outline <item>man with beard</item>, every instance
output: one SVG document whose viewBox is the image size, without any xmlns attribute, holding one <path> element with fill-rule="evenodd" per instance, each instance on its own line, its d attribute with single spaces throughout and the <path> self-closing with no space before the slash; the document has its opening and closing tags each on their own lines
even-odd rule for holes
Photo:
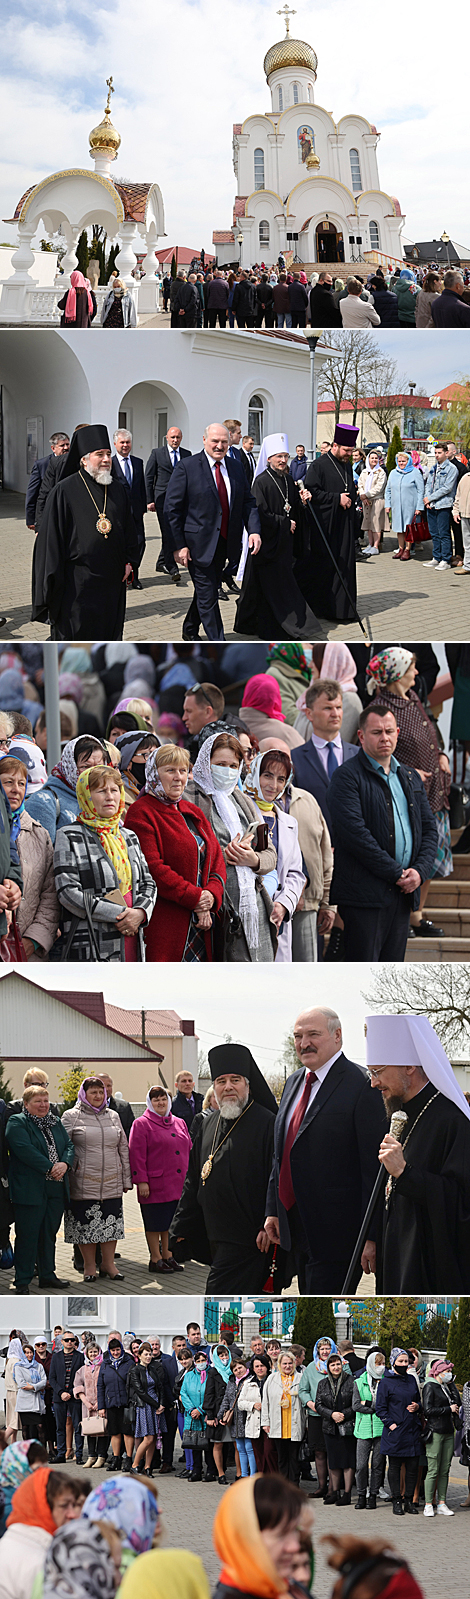
<svg viewBox="0 0 470 1599">
<path fill-rule="evenodd" d="M 311 502 L 312 508 L 320 522 L 354 605 L 356 601 L 355 530 L 355 489 L 351 463 L 352 455 L 359 429 L 337 423 L 331 448 L 311 463 L 300 489 L 301 500 L 306 507 Z M 306 596 L 322 617 L 346 621 L 354 621 L 354 610 L 347 596 L 311 514 L 307 510 L 305 524 L 305 539 L 302 557 L 296 569 L 297 578 Z"/>
<path fill-rule="evenodd" d="M 194 1141 L 183 1191 L 171 1227 L 171 1237 L 176 1249 L 183 1241 L 193 1258 L 211 1262 L 206 1291 L 217 1295 L 236 1292 L 251 1293 L 262 1291 L 269 1272 L 269 1241 L 263 1226 L 266 1188 L 272 1161 L 276 1101 L 247 1047 L 236 1044 L 225 1044 L 209 1050 L 209 1061 L 217 1108 L 205 1117 Z"/>
<path fill-rule="evenodd" d="M 372 1087 L 380 1089 L 388 1118 L 400 1108 L 408 1117 L 400 1140 L 387 1132 L 377 1153 L 388 1174 L 377 1253 L 377 1291 L 389 1294 L 434 1294 L 444 1286 L 449 1293 L 466 1293 L 470 1279 L 470 1109 L 435 1030 L 426 1016 L 404 1015 L 374 1015 L 367 1018 L 367 1061 Z M 365 1270 L 376 1270 L 375 1252 L 367 1244 L 363 1253 L 369 1257 Z"/>
<path fill-rule="evenodd" d="M 290 1076 L 285 1085 L 274 1130 L 274 1161 L 267 1194 L 265 1229 L 272 1243 L 279 1242 L 284 1249 L 293 1248 L 301 1294 L 339 1294 L 356 1238 L 376 1180 L 378 1144 L 386 1129 L 385 1113 L 370 1094 L 366 1074 L 343 1054 L 341 1021 L 335 1011 L 323 1006 L 301 1013 L 294 1026 L 294 1042 L 301 1069 Z M 366 1261 L 373 1246 L 371 1238 L 363 1253 Z M 362 1273 L 358 1264 L 357 1281 Z"/>
<path fill-rule="evenodd" d="M 58 484 L 49 494 L 36 541 L 33 562 L 33 620 L 44 621 L 50 618 L 52 639 L 89 640 L 100 636 L 114 641 L 122 638 L 126 603 L 126 584 L 139 560 L 136 530 L 126 485 L 112 478 L 110 441 L 106 426 L 96 424 L 81 428 L 74 436 Z"/>
<path fill-rule="evenodd" d="M 248 555 L 234 630 L 266 640 L 277 638 L 318 640 L 323 637 L 317 618 L 310 609 L 297 583 L 293 568 L 294 554 L 300 552 L 300 526 L 302 507 L 298 485 L 289 474 L 289 455 L 286 434 L 273 434 L 263 440 L 252 487 L 259 513 L 261 528 L 261 548 L 255 561 Z"/>
</svg>

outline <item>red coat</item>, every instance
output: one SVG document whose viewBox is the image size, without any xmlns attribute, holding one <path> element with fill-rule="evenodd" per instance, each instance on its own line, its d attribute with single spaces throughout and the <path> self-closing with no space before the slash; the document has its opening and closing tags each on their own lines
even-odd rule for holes
<svg viewBox="0 0 470 1599">
<path fill-rule="evenodd" d="M 167 805 L 152 795 L 143 794 L 132 804 L 132 830 L 136 833 L 158 890 L 157 902 L 145 932 L 147 959 L 151 961 L 182 961 L 190 926 L 191 912 L 198 904 L 202 888 L 210 890 L 214 897 L 216 911 L 220 908 L 226 879 L 226 870 L 223 855 L 212 828 L 201 810 L 183 798 L 178 806 Z M 201 886 L 197 887 L 198 850 L 196 839 L 184 819 L 186 815 L 194 817 L 197 830 L 206 843 Z M 205 935 L 207 958 L 212 960 L 211 937 L 209 931 Z"/>
</svg>

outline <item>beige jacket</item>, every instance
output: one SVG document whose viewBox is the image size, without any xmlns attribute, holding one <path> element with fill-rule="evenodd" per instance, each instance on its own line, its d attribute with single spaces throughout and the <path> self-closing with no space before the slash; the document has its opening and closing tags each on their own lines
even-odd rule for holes
<svg viewBox="0 0 470 1599">
<path fill-rule="evenodd" d="M 90 1106 L 78 1103 L 63 1114 L 62 1121 L 74 1145 L 76 1158 L 70 1177 L 70 1192 L 72 1200 L 121 1198 L 123 1192 L 132 1190 L 128 1143 L 118 1113 L 110 1109 L 97 1113 Z"/>
<path fill-rule="evenodd" d="M 279 721 L 275 718 L 270 718 L 258 709 L 242 706 L 239 715 L 251 732 L 260 742 L 266 738 L 274 737 L 283 739 L 290 749 L 297 747 L 303 742 L 302 738 L 288 722 Z"/>
<path fill-rule="evenodd" d="M 329 894 L 333 871 L 333 854 L 329 832 L 321 809 L 314 797 L 308 791 L 292 786 L 289 813 L 297 822 L 300 847 L 310 881 L 303 891 L 303 910 L 308 911 L 317 911 L 320 905 L 329 906 Z"/>
<path fill-rule="evenodd" d="M 18 851 L 23 882 L 23 896 L 17 914 L 17 925 L 21 936 L 36 940 L 40 946 L 36 960 L 48 954 L 55 938 L 60 919 L 60 908 L 56 893 L 53 865 L 53 849 L 49 832 L 25 811 L 21 818 L 21 825 L 18 837 Z"/>
<path fill-rule="evenodd" d="M 462 475 L 458 483 L 455 500 L 453 507 L 453 513 L 459 512 L 461 517 L 470 518 L 470 471 Z"/>
</svg>

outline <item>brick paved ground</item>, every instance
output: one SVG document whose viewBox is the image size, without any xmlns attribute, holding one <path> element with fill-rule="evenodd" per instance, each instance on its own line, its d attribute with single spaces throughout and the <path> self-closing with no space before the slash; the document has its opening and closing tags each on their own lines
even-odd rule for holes
<svg viewBox="0 0 470 1599">
<path fill-rule="evenodd" d="M 426 569 L 423 564 L 431 553 L 427 544 L 410 563 L 392 562 L 393 539 L 391 535 L 384 538 L 384 554 L 358 563 L 359 612 L 370 638 L 385 638 L 391 641 L 406 638 L 444 638 L 450 642 L 467 638 L 470 588 L 454 571 L 442 573 Z M 48 639 L 48 628 L 30 621 L 31 562 L 33 539 L 24 522 L 24 499 L 20 494 L 7 493 L 0 498 L 0 568 L 2 575 L 0 611 L 7 616 L 7 626 L 1 634 L 1 638 Z M 144 591 L 129 592 L 124 637 L 136 640 L 176 640 L 181 638 L 182 622 L 193 592 L 190 579 L 183 573 L 179 587 L 155 572 L 156 559 L 161 547 L 155 515 L 146 516 L 147 548 L 140 574 Z M 323 630 L 331 640 L 342 638 L 356 640 L 363 637 L 357 625 L 322 622 Z M 233 633 L 235 600 L 231 597 L 221 606 L 227 640 L 239 637 Z"/>
<path fill-rule="evenodd" d="M 316 1553 L 315 1599 L 330 1599 L 334 1576 L 326 1567 L 324 1550 L 319 1540 L 325 1533 L 342 1531 L 370 1538 L 387 1538 L 408 1559 L 415 1576 L 422 1585 L 425 1599 L 468 1599 L 470 1588 L 468 1573 L 468 1544 L 470 1525 L 470 1512 L 461 1510 L 459 1504 L 466 1494 L 466 1471 L 454 1460 L 449 1487 L 448 1503 L 455 1512 L 454 1520 L 434 1517 L 432 1529 L 428 1519 L 424 1520 L 421 1505 L 419 1517 L 405 1517 L 399 1522 L 392 1515 L 391 1505 L 384 1502 L 371 1519 L 366 1513 L 358 1517 L 353 1506 L 339 1510 L 315 1501 L 313 1530 Z M 223 1490 L 216 1484 L 191 1484 L 172 1475 L 160 1478 L 157 1473 L 154 1479 L 157 1486 L 163 1524 L 162 1547 L 189 1548 L 201 1557 L 212 1588 L 219 1574 L 219 1563 L 212 1546 L 211 1531 L 213 1518 Z M 94 1488 L 104 1475 L 97 1470 L 91 1474 Z M 77 1475 L 77 1466 L 61 1467 Z M 229 1471 L 230 1481 L 235 1476 Z"/>
</svg>

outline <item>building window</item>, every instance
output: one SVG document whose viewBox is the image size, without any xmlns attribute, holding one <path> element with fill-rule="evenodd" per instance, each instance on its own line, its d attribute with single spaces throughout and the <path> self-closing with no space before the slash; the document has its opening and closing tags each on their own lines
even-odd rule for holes
<svg viewBox="0 0 470 1599">
<path fill-rule="evenodd" d="M 259 222 L 259 244 L 262 245 L 269 246 L 270 238 L 270 230 L 269 223 L 266 219 Z"/>
<path fill-rule="evenodd" d="M 156 410 L 154 414 L 154 441 L 157 447 L 161 448 L 164 444 L 169 425 L 167 410 Z"/>
<path fill-rule="evenodd" d="M 254 152 L 254 186 L 256 191 L 263 190 L 265 181 L 264 176 L 264 152 L 262 148 L 257 148 Z"/>
<path fill-rule="evenodd" d="M 292 86 L 293 102 L 294 105 L 298 105 L 300 96 L 299 91 L 299 84 L 295 81 Z"/>
<path fill-rule="evenodd" d="M 360 163 L 358 150 L 354 148 L 350 150 L 350 160 L 352 187 L 354 193 L 362 190 L 362 184 Z"/>
<path fill-rule="evenodd" d="M 278 90 L 278 108 L 279 112 L 283 112 L 283 94 L 282 87 L 283 86 L 279 85 Z"/>
<path fill-rule="evenodd" d="M 248 433 L 253 438 L 254 446 L 260 448 L 263 436 L 263 428 L 264 408 L 263 399 L 257 394 L 253 394 L 249 402 L 248 411 Z"/>
<path fill-rule="evenodd" d="M 308 102 L 313 103 L 314 96 L 313 95 L 313 87 L 310 83 L 308 86 Z"/>
<path fill-rule="evenodd" d="M 371 248 L 375 250 L 380 250 L 380 237 L 378 225 L 373 219 L 369 224 L 369 231 Z"/>
</svg>

